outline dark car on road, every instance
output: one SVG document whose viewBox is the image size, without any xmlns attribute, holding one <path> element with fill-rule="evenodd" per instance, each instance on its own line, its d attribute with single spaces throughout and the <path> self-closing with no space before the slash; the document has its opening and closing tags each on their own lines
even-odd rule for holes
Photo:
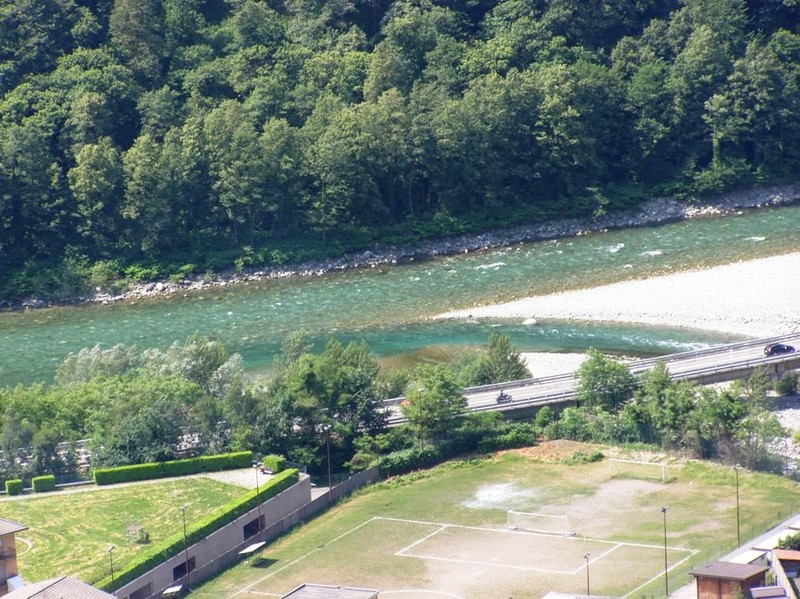
<svg viewBox="0 0 800 599">
<path fill-rule="evenodd" d="M 767 345 L 764 349 L 765 356 L 773 356 L 795 352 L 795 348 L 789 345 L 777 343 Z"/>
<path fill-rule="evenodd" d="M 512 402 L 512 396 L 504 391 L 500 391 L 502 392 L 497 396 L 496 401 L 497 404 L 501 404 L 508 403 Z"/>
</svg>

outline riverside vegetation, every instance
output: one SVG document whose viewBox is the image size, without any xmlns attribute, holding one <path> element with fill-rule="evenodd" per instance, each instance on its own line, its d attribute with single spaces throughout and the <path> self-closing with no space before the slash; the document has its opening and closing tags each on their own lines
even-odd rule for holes
<svg viewBox="0 0 800 599">
<path fill-rule="evenodd" d="M 665 193 L 687 196 L 793 176 L 800 157 L 799 6 L 792 1 L 690 0 L 590 3 L 574 1 L 479 0 L 465 4 L 446 0 L 284 0 L 20 0 L 0 7 L 0 285 L 0 297 L 16 301 L 28 297 L 69 298 L 98 287 L 114 290 L 124 282 L 175 278 L 222 269 L 293 263 L 355 250 L 565 215 L 588 218 Z"/>
<path fill-rule="evenodd" d="M 324 473 L 329 451 L 333 471 L 357 471 L 379 462 L 384 476 L 432 465 L 455 455 L 532 445 L 541 437 L 612 443 L 639 443 L 679 450 L 694 456 L 742 463 L 750 468 L 783 472 L 784 464 L 769 452 L 769 442 L 785 433 L 770 409 L 770 381 L 761 373 L 723 390 L 670 381 L 663 364 L 635 379 L 624 365 L 593 351 L 577 372 L 579 407 L 565 408 L 558 418 L 545 406 L 528 422 L 505 422 L 499 412 L 467 414 L 461 388 L 530 377 L 520 355 L 505 336 L 493 334 L 486 349 L 463 355 L 450 364 L 422 365 L 413 370 L 382 370 L 365 342 L 342 344 L 332 339 L 321 354 L 312 354 L 303 333 L 287 337 L 270 379 L 246 379 L 239 354 L 228 355 L 221 343 L 196 336 L 163 350 L 141 350 L 120 345 L 103 351 L 96 347 L 69 356 L 60 367 L 53 383 L 0 389 L 0 466 L 2 479 L 29 478 L 40 474 L 74 475 L 81 471 L 76 447 L 65 449 L 64 443 L 89 438 L 87 459 L 93 467 L 159 462 L 180 456 L 213 454 L 243 450 L 261 454 L 278 454 L 308 466 L 311 473 Z M 388 430 L 382 399 L 407 395 L 402 408 L 408 423 Z M 789 375 L 780 382 L 780 392 L 795 393 L 798 377 Z"/>
</svg>

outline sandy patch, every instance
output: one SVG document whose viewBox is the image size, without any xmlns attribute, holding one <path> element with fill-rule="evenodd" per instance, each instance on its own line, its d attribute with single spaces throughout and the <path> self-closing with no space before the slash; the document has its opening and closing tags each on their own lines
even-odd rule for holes
<svg viewBox="0 0 800 599">
<path fill-rule="evenodd" d="M 800 252 L 785 255 L 740 262 L 723 266 L 619 283 L 581 290 L 527 298 L 502 304 L 449 312 L 437 318 L 495 318 L 576 320 L 635 323 L 647 325 L 711 330 L 757 337 L 775 336 L 800 330 L 800 269 Z"/>
</svg>

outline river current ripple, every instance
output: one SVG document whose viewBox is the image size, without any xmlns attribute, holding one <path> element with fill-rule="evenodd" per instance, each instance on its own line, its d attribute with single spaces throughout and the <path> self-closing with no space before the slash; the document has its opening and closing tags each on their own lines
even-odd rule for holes
<svg viewBox="0 0 800 599">
<path fill-rule="evenodd" d="M 163 348 L 196 332 L 222 340 L 229 351 L 242 353 L 248 370 L 255 373 L 269 367 L 286 334 L 301 329 L 309 332 L 319 350 L 330 337 L 342 340 L 365 339 L 386 362 L 400 363 L 410 355 L 416 360 L 436 360 L 460 347 L 484 344 L 491 330 L 504 332 L 523 351 L 578 351 L 593 347 L 606 351 L 643 355 L 656 355 L 728 341 L 731 337 L 698 331 L 566 322 L 546 322 L 531 326 L 516 322 L 431 321 L 429 317 L 444 311 L 553 292 L 779 254 L 800 250 L 800 205 L 748 211 L 716 218 L 699 218 L 653 227 L 626 229 L 439 258 L 422 262 L 353 270 L 314 277 L 273 280 L 189 293 L 181 296 L 102 305 L 86 305 L 0 313 L 0 387 L 51 379 L 58 364 L 71 352 L 98 344 L 105 348 L 118 343 Z"/>
</svg>

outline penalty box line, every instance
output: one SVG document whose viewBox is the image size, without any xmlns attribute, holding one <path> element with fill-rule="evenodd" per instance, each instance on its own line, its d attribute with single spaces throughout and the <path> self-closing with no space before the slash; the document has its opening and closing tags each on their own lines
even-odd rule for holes
<svg viewBox="0 0 800 599">
<path fill-rule="evenodd" d="M 550 533 L 519 530 L 512 531 L 500 528 L 491 528 L 452 524 L 422 520 L 375 516 L 370 520 L 380 520 L 392 522 L 423 525 L 437 527 L 437 529 L 396 552 L 396 556 L 484 566 L 492 566 L 519 570 L 574 575 L 580 572 L 585 568 L 583 564 L 570 571 L 500 564 L 493 562 L 487 562 L 446 558 L 425 554 L 409 553 L 410 550 L 449 528 L 508 534 L 523 534 L 551 538 L 555 537 L 570 540 L 579 540 L 583 543 L 588 542 L 611 545 L 610 548 L 590 560 L 590 564 L 597 562 L 623 547 L 633 547 L 662 550 L 663 545 L 617 541 L 611 541 L 587 537 L 583 535 L 578 536 L 565 537 L 559 533 Z M 687 556 L 672 566 L 668 570 L 675 568 L 696 554 L 697 550 L 667 546 L 668 551 L 685 552 Z M 654 578 L 629 593 L 625 598 L 659 577 Z"/>
</svg>

